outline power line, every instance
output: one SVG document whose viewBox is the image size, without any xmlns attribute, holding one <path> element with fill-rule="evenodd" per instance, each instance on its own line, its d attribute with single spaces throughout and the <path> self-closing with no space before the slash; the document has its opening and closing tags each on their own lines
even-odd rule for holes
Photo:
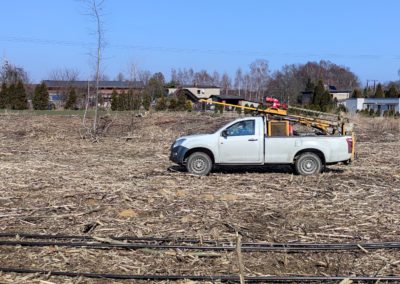
<svg viewBox="0 0 400 284">
<path fill-rule="evenodd" d="M 299 53 L 281 52 L 283 53 L 273 52 L 256 51 L 246 50 L 231 50 L 184 48 L 177 47 L 157 46 L 138 45 L 120 44 L 109 44 L 108 47 L 117 49 L 130 50 L 137 50 L 155 52 L 183 53 L 188 54 L 199 53 L 215 55 L 247 55 L 271 57 L 273 56 L 296 57 L 312 57 L 347 58 L 373 60 L 378 60 L 386 57 L 395 60 L 400 60 L 400 55 L 365 54 L 351 54 L 329 53 L 322 54 L 312 53 Z M 57 40 L 49 39 L 25 37 L 7 36 L 0 37 L 0 41 L 5 42 L 24 43 L 45 45 L 54 46 L 60 46 L 71 47 L 73 46 L 89 48 L 93 47 L 94 43 L 78 41 Z"/>
</svg>

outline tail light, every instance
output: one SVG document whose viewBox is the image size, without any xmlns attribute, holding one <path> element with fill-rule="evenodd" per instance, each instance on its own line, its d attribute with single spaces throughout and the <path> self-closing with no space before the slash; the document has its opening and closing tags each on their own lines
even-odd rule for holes
<svg viewBox="0 0 400 284">
<path fill-rule="evenodd" d="M 353 139 L 351 138 L 347 138 L 346 141 L 347 141 L 348 149 L 348 153 L 352 153 L 353 151 Z"/>
</svg>

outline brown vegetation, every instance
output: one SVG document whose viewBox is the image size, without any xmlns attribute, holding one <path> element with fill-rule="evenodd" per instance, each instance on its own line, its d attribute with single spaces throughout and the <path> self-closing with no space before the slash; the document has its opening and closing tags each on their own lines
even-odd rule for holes
<svg viewBox="0 0 400 284">
<path fill-rule="evenodd" d="M 351 166 L 335 165 L 319 176 L 306 177 L 293 175 L 289 166 L 218 170 L 207 177 L 195 177 L 183 172 L 168 160 L 169 148 L 174 139 L 180 135 L 213 130 L 231 118 L 226 116 L 216 117 L 194 113 L 153 113 L 143 118 L 119 114 L 99 144 L 80 139 L 78 131 L 82 121 L 76 116 L 38 116 L 9 114 L 0 116 L 0 232 L 57 233 L 83 235 L 88 226 L 95 225 L 88 235 L 167 236 L 227 240 L 235 240 L 235 230 L 243 236 L 243 241 L 295 242 L 348 242 L 397 241 L 400 233 L 399 209 L 400 195 L 400 120 L 354 117 L 358 139 L 358 159 Z M 146 251 L 92 250 L 50 247 L 44 248 L 22 248 L 0 247 L 0 266 L 94 272 L 176 274 L 238 274 L 237 261 L 234 253 L 220 253 L 215 257 L 201 257 L 180 251 Z M 270 274 L 275 275 L 303 274 L 308 275 L 375 275 L 400 274 L 400 251 L 362 251 L 345 253 L 244 253 L 243 258 L 246 275 Z M 79 279 L 30 275 L 0 274 L 0 283 L 37 283 L 42 280 L 59 283 L 76 283 Z M 102 281 L 82 279 L 86 283 L 110 283 Z"/>
</svg>

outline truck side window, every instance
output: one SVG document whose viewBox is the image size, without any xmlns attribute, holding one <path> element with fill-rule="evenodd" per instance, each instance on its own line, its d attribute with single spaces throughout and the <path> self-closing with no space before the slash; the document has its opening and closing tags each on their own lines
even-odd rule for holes
<svg viewBox="0 0 400 284">
<path fill-rule="evenodd" d="M 255 120 L 244 120 L 246 121 L 241 121 L 236 123 L 232 125 L 226 129 L 228 136 L 237 136 L 254 135 L 255 133 Z"/>
</svg>

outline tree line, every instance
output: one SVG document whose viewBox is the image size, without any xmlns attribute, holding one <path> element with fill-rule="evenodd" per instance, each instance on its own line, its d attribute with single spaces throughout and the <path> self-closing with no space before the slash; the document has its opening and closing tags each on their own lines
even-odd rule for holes
<svg viewBox="0 0 400 284">
<path fill-rule="evenodd" d="M 360 80 L 349 68 L 335 64 L 329 61 L 309 62 L 302 64 L 285 65 L 279 70 L 271 72 L 268 61 L 263 59 L 259 59 L 250 63 L 247 69 L 238 68 L 232 78 L 225 72 L 221 74 L 217 70 L 210 73 L 206 70 L 195 71 L 191 68 L 171 69 L 171 77 L 168 82 L 160 71 L 153 74 L 149 71 L 132 68 L 131 74 L 127 76 L 120 72 L 115 79 L 122 81 L 134 82 L 140 79 L 145 84 L 139 95 L 134 89 L 121 94 L 115 93 L 111 96 L 111 108 L 117 110 L 136 109 L 141 106 L 147 109 L 155 105 L 159 99 L 165 100 L 166 109 L 174 109 L 178 97 L 172 99 L 164 98 L 166 88 L 186 85 L 195 86 L 213 86 L 220 87 L 222 94 L 239 96 L 247 100 L 257 102 L 261 101 L 265 95 L 277 98 L 282 102 L 287 102 L 292 105 L 300 103 L 301 92 L 308 91 L 313 92 L 310 108 L 325 110 L 329 110 L 334 103 L 322 85 L 332 85 L 339 89 L 353 91 L 352 97 L 399 97 L 397 82 L 393 82 L 386 86 L 379 83 L 375 89 L 369 88 L 360 89 Z M 33 109 L 48 109 L 50 105 L 47 88 L 43 83 L 32 89 L 26 73 L 23 68 L 6 63 L 2 68 L 0 76 L 2 86 L 0 96 L 0 108 L 25 109 L 29 107 L 27 102 L 31 100 Z M 78 80 L 80 72 L 70 69 L 62 69 L 51 72 L 50 79 L 65 82 L 65 87 L 60 91 L 61 103 L 64 108 L 73 109 L 83 108 L 87 97 L 87 90 L 80 90 L 72 87 L 74 81 Z M 105 75 L 101 75 L 102 80 L 108 79 Z M 104 98 L 99 97 L 101 104 Z M 161 102 L 161 107 L 165 102 Z"/>
<path fill-rule="evenodd" d="M 389 82 L 386 86 L 386 87 L 380 83 L 377 84 L 376 88 L 366 87 L 362 90 L 359 88 L 354 89 L 352 95 L 353 98 L 400 98 L 400 93 L 397 86 L 396 82 Z"/>
</svg>

